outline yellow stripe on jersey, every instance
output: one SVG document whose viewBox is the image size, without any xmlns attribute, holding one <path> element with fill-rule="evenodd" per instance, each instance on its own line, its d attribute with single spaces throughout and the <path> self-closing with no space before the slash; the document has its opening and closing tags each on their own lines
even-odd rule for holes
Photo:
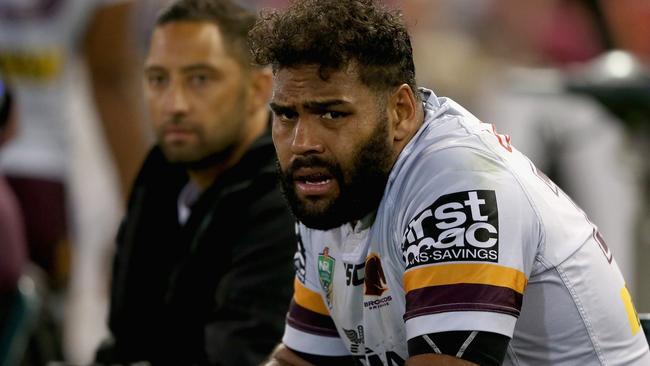
<svg viewBox="0 0 650 366">
<path fill-rule="evenodd" d="M 630 326 L 631 332 L 633 336 L 639 331 L 640 327 L 640 321 L 632 301 L 632 299 L 627 287 L 623 287 L 620 292 L 620 295 L 624 303 Z"/>
<path fill-rule="evenodd" d="M 515 269 L 494 264 L 482 263 L 464 263 L 462 264 L 454 264 L 434 265 L 423 267 L 417 267 L 406 272 L 403 277 L 404 287 L 406 294 L 410 291 L 425 287 L 456 284 L 460 283 L 481 284 L 497 286 L 509 288 L 519 293 L 523 294 L 527 281 L 523 272 Z"/>
<path fill-rule="evenodd" d="M 27 52 L 14 52 L 10 53 L 4 52 L 0 53 L 0 73 L 4 74 L 6 78 L 13 79 L 23 79 L 33 81 L 47 82 L 53 80 L 59 76 L 63 72 L 64 58 L 60 50 L 55 49 L 53 50 L 43 50 L 31 53 Z"/>
<path fill-rule="evenodd" d="M 324 303 L 322 298 L 320 294 L 311 290 L 306 287 L 295 277 L 294 284 L 294 301 L 299 305 L 307 309 L 320 314 L 329 316 L 330 315 L 328 310 Z"/>
</svg>

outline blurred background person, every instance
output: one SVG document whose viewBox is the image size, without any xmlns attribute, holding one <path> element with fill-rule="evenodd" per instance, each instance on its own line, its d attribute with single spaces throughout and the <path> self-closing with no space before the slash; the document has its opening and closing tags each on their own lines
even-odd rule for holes
<svg viewBox="0 0 650 366">
<path fill-rule="evenodd" d="M 106 259 L 123 206 L 123 198 L 147 147 L 141 126 L 136 78 L 131 76 L 136 72 L 130 26 L 131 1 L 124 0 L 0 0 L 0 75 L 10 81 L 14 87 L 17 113 L 19 120 L 16 136 L 7 146 L 0 158 L 0 165 L 19 201 L 25 225 L 30 259 L 45 270 L 50 291 L 45 301 L 45 315 L 33 337 L 28 356 L 33 364 L 43 364 L 51 358 L 61 359 L 63 347 L 69 360 L 76 362 L 89 361 L 95 346 L 105 332 L 102 322 L 106 307 Z"/>
<path fill-rule="evenodd" d="M 18 280 L 24 269 L 27 259 L 27 250 L 22 219 L 17 201 L 0 169 L 0 254 L 0 301 L 0 328 L 6 323 L 9 304 L 17 288 Z M 8 89 L 0 78 L 0 149 L 12 136 L 15 132 L 15 119 L 12 112 L 12 98 Z"/>
<path fill-rule="evenodd" d="M 296 244 L 293 219 L 280 191 L 275 170 L 275 155 L 270 133 L 268 101 L 271 93 L 271 69 L 253 67 L 246 36 L 256 20 L 254 13 L 229 0 L 180 0 L 172 3 L 159 14 L 150 40 L 143 75 L 146 102 L 157 144 L 149 153 L 132 189 L 127 212 L 119 231 L 113 271 L 109 324 L 112 340 L 105 343 L 98 352 L 97 362 L 108 365 L 145 361 L 155 365 L 258 365 L 280 339 L 292 292 L 293 260 Z"/>
<path fill-rule="evenodd" d="M 24 272 L 27 264 L 27 250 L 22 219 L 17 201 L 0 169 L 0 365 L 10 364 L 16 360 L 14 355 L 19 355 L 24 351 L 19 343 L 24 343 L 24 334 L 29 332 L 25 322 L 20 320 L 19 307 L 20 300 L 19 287 L 19 279 Z M 0 78 L 0 154 L 2 154 L 2 146 L 15 134 L 16 122 L 11 93 L 7 85 Z"/>
</svg>

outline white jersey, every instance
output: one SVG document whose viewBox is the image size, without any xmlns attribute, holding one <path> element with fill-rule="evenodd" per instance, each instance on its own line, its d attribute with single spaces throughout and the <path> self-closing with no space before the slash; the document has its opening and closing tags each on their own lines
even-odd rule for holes
<svg viewBox="0 0 650 366">
<path fill-rule="evenodd" d="M 0 0 L 0 75 L 11 81 L 16 97 L 19 117 L 18 134 L 3 150 L 0 161 L 3 170 L 12 174 L 33 176 L 63 180 L 69 163 L 69 122 L 77 117 L 75 108 L 79 98 L 76 92 L 78 82 L 76 55 L 84 29 L 98 4 L 112 2 L 117 0 Z"/>
<path fill-rule="evenodd" d="M 294 296 L 288 317 L 283 343 L 297 351 L 330 356 L 352 354 L 360 365 L 402 365 L 408 357 L 407 340 L 428 333 L 464 330 L 494 332 L 511 338 L 504 365 L 650 365 L 650 353 L 624 281 L 602 237 L 580 209 L 524 156 L 510 145 L 509 137 L 496 134 L 492 125 L 482 123 L 454 102 L 424 90 L 425 123 L 402 152 L 393 168 L 381 203 L 375 215 L 362 219 L 354 228 L 350 224 L 328 231 L 311 230 L 299 224 L 299 248 L 295 258 L 297 271 Z"/>
</svg>

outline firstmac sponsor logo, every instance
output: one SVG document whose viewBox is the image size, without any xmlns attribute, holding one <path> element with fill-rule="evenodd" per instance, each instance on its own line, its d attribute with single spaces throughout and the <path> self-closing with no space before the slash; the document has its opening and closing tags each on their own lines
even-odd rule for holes
<svg viewBox="0 0 650 366">
<path fill-rule="evenodd" d="M 423 264 L 444 262 L 469 261 L 498 262 L 498 211 L 495 192 L 490 190 L 474 190 L 443 195 L 431 205 L 416 215 L 410 222 L 403 236 L 402 243 L 403 258 L 408 268 Z"/>
</svg>

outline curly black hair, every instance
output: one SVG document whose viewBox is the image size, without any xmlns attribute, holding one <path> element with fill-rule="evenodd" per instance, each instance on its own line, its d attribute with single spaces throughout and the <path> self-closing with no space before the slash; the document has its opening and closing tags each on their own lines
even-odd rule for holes
<svg viewBox="0 0 650 366">
<path fill-rule="evenodd" d="M 234 56 L 238 57 L 244 64 L 251 64 L 252 59 L 248 45 L 248 33 L 254 25 L 257 19 L 255 12 L 248 8 L 233 0 L 178 0 L 173 2 L 161 10 L 156 20 L 156 27 L 174 22 L 187 21 L 200 21 L 211 22 L 217 25 L 223 37 L 231 45 L 230 49 Z"/>
<path fill-rule="evenodd" d="M 296 0 L 283 12 L 276 10 L 265 10 L 249 34 L 251 49 L 255 62 L 264 65 L 272 64 L 274 71 L 283 68 L 301 65 L 313 64 L 320 65 L 320 77 L 327 80 L 327 70 L 342 70 L 349 65 L 357 63 L 361 82 L 367 86 L 384 91 L 406 83 L 416 95 L 415 70 L 410 39 L 400 11 L 388 9 L 374 0 Z"/>
</svg>

